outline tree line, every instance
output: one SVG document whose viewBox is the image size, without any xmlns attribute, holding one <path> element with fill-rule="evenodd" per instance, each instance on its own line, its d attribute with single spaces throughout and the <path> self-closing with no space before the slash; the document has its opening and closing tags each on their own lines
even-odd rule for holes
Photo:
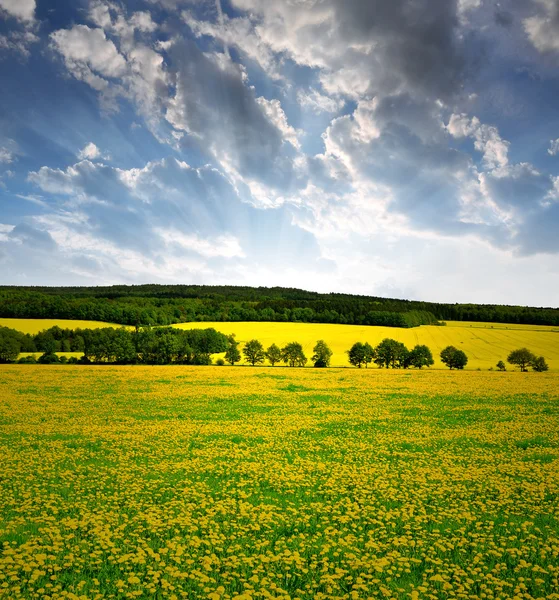
<svg viewBox="0 0 559 600">
<path fill-rule="evenodd" d="M 83 352 L 82 358 L 71 357 L 70 362 L 78 362 L 82 364 L 147 364 L 151 365 L 171 364 L 207 365 L 212 363 L 212 354 L 225 352 L 229 346 L 229 338 L 212 328 L 185 330 L 169 327 L 127 329 L 123 328 L 78 329 L 72 330 L 54 327 L 34 335 L 24 334 L 12 329 L 1 327 L 0 332 L 0 362 L 14 362 L 21 352 L 43 352 L 38 362 L 47 363 L 61 362 L 66 357 L 59 357 L 56 352 Z M 22 358 L 20 362 L 34 362 L 34 357 Z"/>
<path fill-rule="evenodd" d="M 267 361 L 272 366 L 282 363 L 291 367 L 304 367 L 309 361 L 300 342 L 293 341 L 280 348 L 275 342 L 266 349 L 258 339 L 248 340 L 241 349 L 235 335 L 226 336 L 212 328 L 184 330 L 172 327 L 138 328 L 131 330 L 123 328 L 75 329 L 64 329 L 56 326 L 33 335 L 26 334 L 10 328 L 0 327 L 0 363 L 16 362 L 20 353 L 43 352 L 38 361 L 32 356 L 19 358 L 21 363 L 44 363 L 69 362 L 85 364 L 140 364 L 161 365 L 166 364 L 211 365 L 213 354 L 224 353 L 224 358 L 217 358 L 216 365 L 235 365 L 243 359 L 252 366 L 262 365 Z M 380 368 L 395 368 L 399 369 L 431 367 L 434 363 L 432 352 L 427 345 L 416 345 L 410 350 L 402 342 L 386 337 L 375 347 L 368 343 L 355 342 L 347 352 L 349 364 L 359 368 L 374 363 Z M 526 372 L 530 366 L 534 371 L 543 372 L 549 368 L 543 356 L 537 356 L 524 347 L 510 352 L 506 361 Z M 464 369 L 469 360 L 465 352 L 453 346 L 448 346 L 440 352 L 440 360 L 451 369 Z M 314 367 L 320 368 L 329 367 L 333 353 L 325 340 L 318 340 L 314 346 L 311 361 Z M 60 352 L 82 352 L 82 358 L 58 356 Z M 502 360 L 495 365 L 500 372 L 507 369 Z"/>
<path fill-rule="evenodd" d="M 345 294 L 322 294 L 289 288 L 275 288 L 232 286 L 171 286 L 144 285 L 138 286 L 82 287 L 26 287 L 0 286 L 0 317 L 23 318 L 46 318 L 92 320 L 129 325 L 169 325 L 175 323 L 197 321 L 255 321 L 329 323 L 405 327 L 442 323 L 446 320 L 552 325 L 559 325 L 559 309 L 512 306 L 465 304 L 445 304 Z"/>
</svg>

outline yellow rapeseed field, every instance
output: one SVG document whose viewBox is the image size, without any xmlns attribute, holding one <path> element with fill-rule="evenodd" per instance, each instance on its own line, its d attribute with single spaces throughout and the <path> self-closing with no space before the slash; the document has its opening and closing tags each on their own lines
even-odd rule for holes
<svg viewBox="0 0 559 600">
<path fill-rule="evenodd" d="M 224 367 L 104 367 L 0 365 L 0 595 L 2 599 L 90 600 L 135 598 L 231 600 L 294 599 L 517 600 L 559 600 L 559 376 L 553 373 L 414 371 Z"/>
<path fill-rule="evenodd" d="M 36 334 L 44 330 L 57 326 L 61 328 L 74 329 L 83 328 L 96 329 L 106 327 L 122 327 L 122 325 L 115 324 L 98 321 L 82 320 L 46 319 L 30 319 L 8 318 L 0 318 L 0 327 L 6 327 L 18 330 L 24 333 L 32 334 Z"/>
<path fill-rule="evenodd" d="M 491 329 L 491 324 L 475 323 L 476 327 L 451 322 L 444 327 L 434 326 L 423 326 L 410 329 L 329 324 L 235 322 L 204 322 L 175 325 L 184 329 L 212 327 L 226 334 L 236 333 L 237 340 L 244 342 L 254 338 L 258 339 L 267 347 L 274 342 L 281 346 L 292 341 L 297 341 L 301 343 L 308 358 L 312 357 L 312 350 L 317 340 L 324 339 L 333 351 L 332 366 L 348 366 L 347 351 L 355 341 L 368 342 L 375 347 L 384 338 L 393 338 L 407 345 L 410 349 L 417 344 L 425 344 L 430 347 L 435 359 L 435 368 L 445 368 L 439 359 L 440 351 L 446 346 L 453 345 L 465 352 L 469 359 L 467 369 L 488 369 L 495 366 L 499 360 L 505 361 L 509 353 L 516 348 L 527 347 L 538 356 L 543 355 L 552 370 L 559 370 L 559 331 L 538 326 L 511 326 L 506 330 L 503 325 Z"/>
<path fill-rule="evenodd" d="M 312 350 L 317 340 L 324 339 L 333 349 L 332 366 L 349 366 L 346 352 L 355 341 L 368 342 L 375 346 L 384 338 L 389 337 L 405 343 L 410 349 L 417 344 L 426 344 L 431 348 L 435 361 L 434 368 L 445 368 L 439 359 L 440 350 L 451 344 L 465 351 L 469 359 L 466 369 L 488 369 L 495 366 L 499 360 L 505 361 L 511 350 L 522 347 L 527 347 L 538 356 L 543 355 L 552 370 L 559 371 L 559 329 L 545 326 L 460 322 L 448 322 L 447 327 L 425 326 L 410 329 L 345 325 L 265 322 L 196 322 L 178 324 L 174 326 L 185 329 L 212 327 L 228 335 L 234 333 L 241 343 L 253 339 L 258 339 L 267 347 L 274 342 L 280 346 L 295 340 L 301 343 L 308 358 L 312 357 Z M 49 320 L 41 319 L 13 319 L 1 318 L 0 325 L 13 328 L 28 333 L 35 333 L 55 325 L 64 328 L 75 328 L 120 327 L 120 325 L 91 321 Z"/>
</svg>

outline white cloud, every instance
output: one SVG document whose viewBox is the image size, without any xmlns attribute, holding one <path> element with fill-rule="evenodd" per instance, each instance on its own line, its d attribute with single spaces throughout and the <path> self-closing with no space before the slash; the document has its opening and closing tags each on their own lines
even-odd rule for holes
<svg viewBox="0 0 559 600">
<path fill-rule="evenodd" d="M 318 113 L 322 112 L 331 113 L 337 112 L 344 106 L 345 102 L 339 98 L 334 98 L 322 94 L 315 89 L 312 89 L 307 92 L 303 90 L 299 90 L 297 94 L 297 100 L 302 107 L 306 108 Z"/>
<path fill-rule="evenodd" d="M 474 143 L 475 149 L 483 154 L 483 158 L 486 168 L 491 169 L 505 168 L 508 163 L 508 153 L 510 146 L 509 142 L 502 139 L 497 128 L 493 126 L 489 126 L 481 123 L 477 117 L 470 118 L 464 114 L 452 114 L 447 127 L 448 132 L 455 138 L 470 137 L 474 139 Z"/>
<path fill-rule="evenodd" d="M 30 22 L 34 21 L 36 4 L 35 0 L 0 0 L 0 15 L 4 12 L 10 16 L 25 22 Z"/>
<path fill-rule="evenodd" d="M 177 245 L 184 250 L 191 251 L 204 257 L 209 258 L 221 257 L 226 258 L 244 258 L 245 254 L 238 239 L 230 235 L 223 235 L 212 238 L 203 238 L 196 234 L 186 234 L 174 228 L 159 228 L 155 230 L 164 240 L 167 245 Z"/>
<path fill-rule="evenodd" d="M 13 154 L 8 148 L 0 147 L 0 164 L 8 164 L 12 163 L 14 159 L 14 155 Z"/>
<path fill-rule="evenodd" d="M 9 240 L 8 235 L 14 228 L 15 226 L 7 224 L 0 223 L 0 242 L 5 242 Z"/>
<path fill-rule="evenodd" d="M 80 160 L 94 160 L 102 157 L 102 153 L 98 147 L 92 142 L 89 142 L 83 149 L 79 151 L 78 155 L 77 155 Z"/>
<path fill-rule="evenodd" d="M 76 25 L 70 30 L 58 30 L 50 35 L 57 50 L 64 56 L 68 68 L 74 73 L 81 73 L 85 68 L 96 72 L 105 77 L 117 78 L 123 76 L 126 71 L 126 62 L 124 58 L 118 51 L 114 43 L 107 38 L 103 30 L 99 28 L 92 29 L 85 25 Z"/>
<path fill-rule="evenodd" d="M 212 37 L 219 41 L 226 49 L 232 45 L 240 51 L 244 58 L 254 61 L 265 71 L 267 77 L 277 80 L 282 79 L 280 71 L 281 60 L 265 41 L 260 37 L 250 18 L 244 17 L 230 18 L 222 13 L 218 17 L 217 21 L 199 20 L 190 11 L 183 11 L 182 16 L 183 20 L 197 37 L 208 36 Z"/>
<path fill-rule="evenodd" d="M 0 36 L 0 50 L 6 50 L 15 52 L 27 59 L 30 55 L 30 46 L 39 41 L 39 37 L 29 30 L 21 31 L 14 30 L 1 35 Z"/>
<path fill-rule="evenodd" d="M 256 100 L 257 104 L 261 107 L 269 120 L 281 133 L 284 140 L 288 142 L 297 149 L 301 147 L 297 136 L 301 134 L 300 130 L 299 132 L 289 125 L 286 115 L 282 108 L 280 101 L 276 99 L 268 100 L 263 97 L 258 97 Z"/>
<path fill-rule="evenodd" d="M 548 154 L 552 156 L 555 156 L 559 154 L 559 137 L 558 139 L 550 141 L 550 147 L 548 150 Z"/>
<path fill-rule="evenodd" d="M 524 20 L 524 27 L 529 39 L 539 52 L 559 52 L 559 5 L 556 0 L 535 0 L 541 7 L 543 14 L 533 16 Z"/>
</svg>

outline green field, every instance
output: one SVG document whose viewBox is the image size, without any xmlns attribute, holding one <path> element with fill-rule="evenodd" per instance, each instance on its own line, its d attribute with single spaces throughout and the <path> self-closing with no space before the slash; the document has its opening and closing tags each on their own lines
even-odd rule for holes
<svg viewBox="0 0 559 600">
<path fill-rule="evenodd" d="M 7 365 L 0 370 L 0 599 L 29 599 L 178 598 L 215 600 L 277 598 L 285 600 L 393 598 L 416 599 L 559 599 L 559 380 L 555 373 L 354 370 L 188 367 L 93 367 Z"/>
</svg>

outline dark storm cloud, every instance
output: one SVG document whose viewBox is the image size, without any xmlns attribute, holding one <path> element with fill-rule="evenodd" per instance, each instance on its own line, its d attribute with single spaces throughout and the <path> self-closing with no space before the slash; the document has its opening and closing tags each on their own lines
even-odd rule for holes
<svg viewBox="0 0 559 600">
<path fill-rule="evenodd" d="M 382 66 L 388 77 L 395 72 L 411 88 L 423 91 L 428 95 L 446 97 L 458 89 L 465 64 L 465 59 L 456 32 L 458 21 L 456 3 L 448 0 L 375 0 L 334 0 L 333 5 L 340 37 L 349 44 L 357 42 L 365 43 L 373 40 L 376 45 L 372 55 Z"/>
</svg>

